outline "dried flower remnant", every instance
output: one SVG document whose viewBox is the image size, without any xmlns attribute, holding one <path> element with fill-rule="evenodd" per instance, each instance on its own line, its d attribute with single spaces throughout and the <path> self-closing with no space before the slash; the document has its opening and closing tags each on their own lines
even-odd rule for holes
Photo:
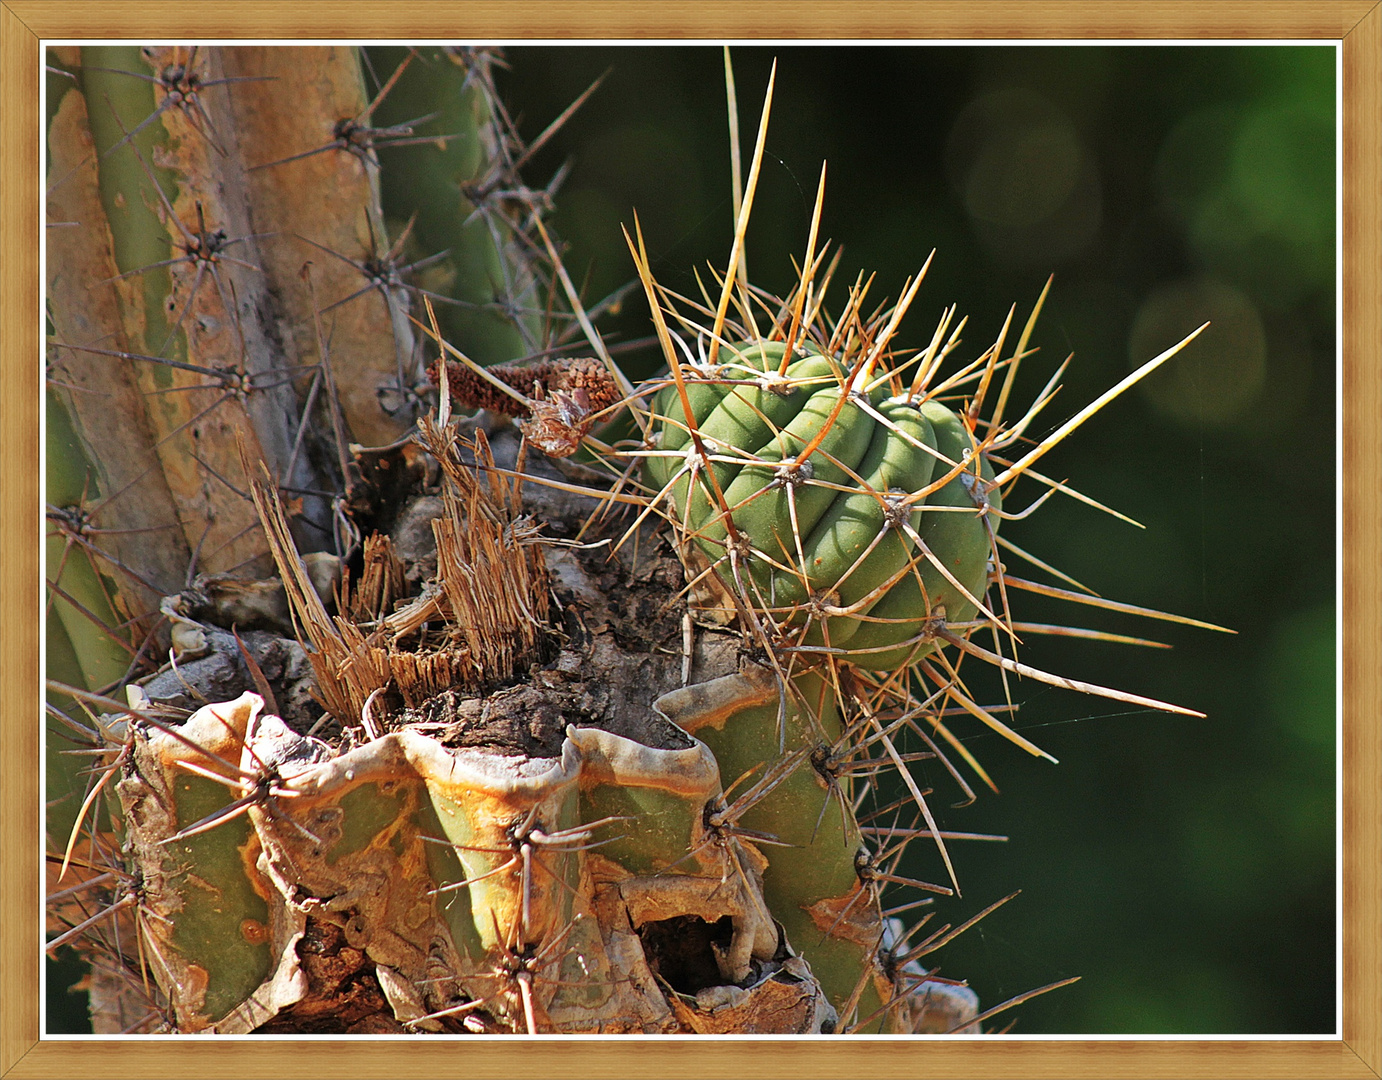
<svg viewBox="0 0 1382 1080">
<path fill-rule="evenodd" d="M 457 453 L 455 428 L 439 429 L 424 418 L 421 438 L 442 465 L 442 514 L 433 521 L 438 563 L 436 582 L 416 597 L 403 599 L 403 570 L 387 536 L 372 536 L 364 547 L 364 570 L 358 584 L 345 577 L 339 589 L 339 607 L 348 615 L 331 617 L 308 580 L 271 486 L 258 478 L 251 488 L 295 617 L 313 648 L 310 654 L 325 705 L 336 717 L 372 728 L 371 709 L 379 693 L 392 686 L 406 707 L 414 707 L 455 686 L 474 687 L 507 680 L 539 651 L 547 622 L 548 594 L 538 526 L 520 514 L 516 492 L 490 472 L 490 484 L 483 485 L 478 474 L 494 465 L 482 433 L 476 446 L 477 468 L 463 466 Z"/>
<path fill-rule="evenodd" d="M 608 415 L 623 397 L 608 369 L 598 359 L 583 357 L 542 361 L 531 364 L 497 365 L 483 370 L 511 390 L 507 392 L 473 368 L 456 361 L 446 361 L 446 376 L 453 405 L 465 409 L 485 409 L 517 420 L 520 431 L 534 445 L 551 457 L 567 457 L 574 453 L 595 423 Z M 441 376 L 435 363 L 427 371 L 432 384 L 440 386 Z"/>
</svg>

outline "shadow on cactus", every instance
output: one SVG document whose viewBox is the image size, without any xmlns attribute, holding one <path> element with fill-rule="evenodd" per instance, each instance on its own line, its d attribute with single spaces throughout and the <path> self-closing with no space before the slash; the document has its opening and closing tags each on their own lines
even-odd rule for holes
<svg viewBox="0 0 1382 1080">
<path fill-rule="evenodd" d="M 1017 382 L 1045 291 L 1011 346 L 1012 315 L 990 347 L 965 360 L 953 307 L 916 351 L 896 341 L 922 274 L 892 304 L 866 315 L 867 284 L 854 283 L 832 316 L 826 298 L 835 266 L 816 245 L 825 173 L 798 284 L 784 299 L 751 287 L 741 261 L 771 104 L 771 82 L 726 269 L 698 299 L 671 295 L 653 279 L 640 233 L 628 238 L 668 373 L 634 387 L 613 363 L 564 267 L 535 197 L 517 214 L 488 174 L 446 190 L 489 222 L 480 253 L 415 252 L 427 214 L 385 227 L 374 147 L 341 135 L 342 116 L 361 128 L 409 71 L 427 61 L 486 116 L 496 171 L 520 159 L 475 57 L 405 55 L 366 106 L 362 84 L 332 111 L 331 139 L 302 131 L 243 174 L 266 201 L 278 170 L 333 165 L 367 180 L 356 221 L 331 236 L 329 220 L 294 253 L 337 254 L 329 299 L 276 325 L 311 381 L 273 412 L 247 390 L 227 403 L 256 405 L 217 437 L 216 470 L 201 457 L 197 416 L 120 459 L 86 463 L 108 507 L 139 491 L 140 518 L 190 541 L 162 570 L 131 545 L 108 556 L 72 511 L 54 508 L 66 547 L 90 553 L 105 618 L 132 617 L 119 659 L 136 678 L 51 686 L 81 707 L 49 713 L 94 765 L 52 855 L 54 878 L 49 952 L 76 943 L 93 962 L 93 1015 L 103 1031 L 245 1033 L 980 1033 L 989 1017 L 1061 982 L 981 1010 L 976 992 L 922 962 L 999 904 L 935 928 L 921 908 L 961 892 L 948 845 L 1004 839 L 943 829 L 914 764 L 934 761 L 972 801 L 971 775 L 994 787 L 958 730 L 976 720 L 1034 755 L 1048 756 L 1009 725 L 1013 702 L 981 703 L 973 664 L 1153 709 L 1192 710 L 1039 671 L 1017 659 L 1027 634 L 1133 638 L 1021 622 L 1011 613 L 1018 590 L 1207 626 L 1093 597 L 998 534 L 1063 486 L 1035 471 L 1038 460 L 1099 408 L 1184 346 L 1180 342 L 1040 440 L 1032 433 L 1064 366 L 1016 419 Z M 203 306 L 220 301 L 244 363 L 260 362 L 248 309 L 205 259 L 207 244 L 180 224 L 199 183 L 189 164 L 177 192 L 144 202 L 163 227 L 181 227 L 186 255 L 107 275 L 127 316 L 109 349 L 67 303 L 72 283 L 51 286 L 61 391 L 87 443 L 99 446 L 72 387 L 179 373 L 200 391 L 219 364 L 171 359 L 213 347 Z M 188 123 L 202 151 L 233 150 L 247 123 L 186 95 L 196 53 L 175 73 L 132 81 L 166 96 L 147 116 L 111 125 L 109 159 L 126 155 L 126 181 L 160 187 L 143 145 L 163 124 Z M 459 297 L 462 309 L 510 312 L 510 361 L 490 366 L 432 308 L 439 289 L 402 280 L 442 263 L 510 261 L 490 292 Z M 196 576 L 197 530 L 221 525 L 213 477 L 252 520 L 233 562 Z M 244 265 L 272 283 L 264 303 L 280 304 L 294 258 L 246 226 Z M 144 490 L 190 459 L 200 501 L 182 505 Z M 108 181 L 98 157 L 68 167 L 73 210 Z M 156 326 L 145 317 L 159 276 L 188 279 Z M 360 355 L 346 311 L 372 309 L 374 354 Z M 924 880 L 902 862 L 917 840 L 935 850 L 937 880 Z M 1048 488 L 1032 507 L 1014 512 L 1014 487 L 1026 476 Z M 254 53 L 210 49 L 206 63 L 241 71 Z M 438 406 L 427 410 L 422 357 L 432 341 Z M 416 153 L 420 120 L 379 128 Z M 1026 560 L 1061 587 L 1017 577 L 1007 560 Z M 52 591 L 72 606 L 62 561 Z M 418 415 L 391 407 L 411 389 Z M 198 76 L 197 90 L 239 80 Z"/>
</svg>

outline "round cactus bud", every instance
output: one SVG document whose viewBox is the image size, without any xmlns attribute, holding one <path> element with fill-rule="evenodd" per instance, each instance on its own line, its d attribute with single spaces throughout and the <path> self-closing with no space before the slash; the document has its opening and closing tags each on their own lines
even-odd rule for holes
<svg viewBox="0 0 1382 1080">
<path fill-rule="evenodd" d="M 721 580 L 784 629 L 797 629 L 796 645 L 842 650 L 846 659 L 865 668 L 886 668 L 930 651 L 934 627 L 973 619 L 986 589 L 989 557 L 1000 501 L 990 465 L 961 416 L 936 399 L 889 396 L 886 383 L 867 390 L 836 361 L 806 344 L 783 369 L 784 343 L 773 341 L 729 347 L 730 360 L 712 371 L 687 369 L 682 388 L 669 384 L 651 402 L 661 452 L 647 458 L 646 479 L 668 500 L 690 538 L 714 563 Z"/>
</svg>

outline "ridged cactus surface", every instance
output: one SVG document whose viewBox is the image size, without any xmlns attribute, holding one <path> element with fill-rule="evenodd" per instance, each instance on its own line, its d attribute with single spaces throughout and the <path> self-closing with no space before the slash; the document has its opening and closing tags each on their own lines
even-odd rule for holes
<svg viewBox="0 0 1382 1080">
<path fill-rule="evenodd" d="M 928 620 L 968 623 L 981 605 L 1001 504 L 992 467 L 960 417 L 944 403 L 924 395 L 890 394 L 887 379 L 869 385 L 870 370 L 850 372 L 808 345 L 786 362 L 783 341 L 727 346 L 736 359 L 721 364 L 716 381 L 693 382 L 686 388 L 693 415 L 688 421 L 674 385 L 662 389 L 652 403 L 660 425 L 660 449 L 697 452 L 690 439 L 692 424 L 711 450 L 711 464 L 693 480 L 673 456 L 650 457 L 646 469 L 650 483 L 660 489 L 676 476 L 668 498 L 679 506 L 689 534 L 706 554 L 718 560 L 729 549 L 732 526 L 753 591 L 772 610 L 810 625 L 804 641 L 846 651 L 852 664 L 888 670 L 932 645 L 924 636 Z M 727 519 L 719 514 L 718 497 L 731 509 Z"/>
</svg>

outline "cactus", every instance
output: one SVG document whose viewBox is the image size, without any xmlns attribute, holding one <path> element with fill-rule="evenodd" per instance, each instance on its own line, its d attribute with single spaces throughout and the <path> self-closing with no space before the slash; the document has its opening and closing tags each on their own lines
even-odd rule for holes
<svg viewBox="0 0 1382 1080">
<path fill-rule="evenodd" d="M 964 623 L 977 612 L 987 581 L 986 567 L 1002 503 L 985 450 L 975 443 L 960 418 L 940 401 L 910 393 L 887 397 L 884 379 L 870 386 L 868 367 L 845 379 L 842 358 L 828 359 L 809 346 L 801 346 L 803 358 L 784 364 L 784 341 L 734 348 L 739 358 L 721 367 L 719 378 L 739 376 L 749 393 L 727 382 L 710 383 L 711 393 L 691 418 L 679 408 L 674 385 L 659 391 L 651 409 L 659 419 L 661 450 L 687 448 L 691 426 L 735 460 L 712 462 L 688 500 L 690 477 L 679 475 L 669 495 L 698 546 L 716 560 L 725 553 L 730 521 L 749 546 L 748 572 L 755 593 L 784 621 L 826 603 L 802 639 L 810 644 L 843 649 L 855 666 L 896 668 L 899 650 L 887 647 L 910 643 L 927 652 L 933 643 L 917 640 L 930 619 Z M 654 457 L 646 465 L 650 483 L 660 489 L 667 485 L 672 458 Z M 727 519 L 718 514 L 716 486 L 731 511 Z M 765 389 L 758 384 L 765 376 L 782 381 Z"/>
<path fill-rule="evenodd" d="M 93 963 L 92 1020 L 99 1032 L 979 1032 L 983 1020 L 974 991 L 921 965 L 960 930 L 899 917 L 959 889 L 947 842 L 909 763 L 934 758 L 968 791 L 960 765 L 989 778 L 952 730 L 957 711 L 1042 754 L 971 695 L 958 670 L 969 655 L 1010 672 L 1159 709 L 1190 710 L 1045 673 L 1018 662 L 1000 528 L 1014 483 L 1083 419 L 1181 347 L 1170 349 L 1018 458 L 1012 452 L 1051 388 L 1011 425 L 1003 417 L 1042 302 L 1006 355 L 1006 334 L 958 371 L 942 366 L 960 342 L 949 311 L 926 349 L 895 365 L 892 341 L 921 279 L 892 308 L 865 319 L 859 287 L 832 320 L 814 236 L 791 295 L 753 303 L 738 270 L 760 157 L 754 159 L 720 296 L 682 309 L 654 282 L 640 238 L 629 240 L 668 371 L 635 387 L 610 359 L 543 219 L 550 200 L 520 183 L 521 147 L 493 88 L 488 52 L 117 47 L 55 53 L 49 148 L 51 633 L 69 664 L 51 686 L 50 750 L 73 741 L 95 764 L 80 776 L 51 759 L 58 800 L 50 817 L 50 953 L 71 942 Z M 935 845 L 940 881 L 914 878 L 902 858 L 916 839 Z"/>
</svg>

